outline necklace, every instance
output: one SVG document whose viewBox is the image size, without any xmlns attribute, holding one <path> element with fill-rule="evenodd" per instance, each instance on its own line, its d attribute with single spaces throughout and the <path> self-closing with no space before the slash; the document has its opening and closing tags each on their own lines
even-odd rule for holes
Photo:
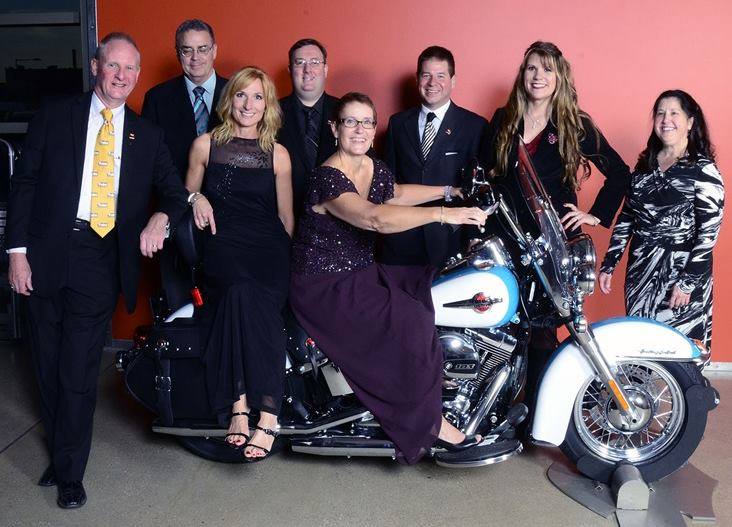
<svg viewBox="0 0 732 527">
<path fill-rule="evenodd" d="M 531 126 L 532 130 L 534 130 L 538 127 L 543 127 L 543 121 L 538 120 L 533 117 L 532 115 L 527 112 L 524 112 L 524 116 L 529 118 L 532 124 Z"/>
</svg>

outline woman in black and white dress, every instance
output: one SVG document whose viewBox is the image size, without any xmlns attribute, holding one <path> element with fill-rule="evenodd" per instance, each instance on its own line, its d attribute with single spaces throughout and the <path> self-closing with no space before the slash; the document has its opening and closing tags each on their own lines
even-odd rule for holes
<svg viewBox="0 0 732 527">
<path fill-rule="evenodd" d="M 645 150 L 640 155 L 632 177 L 630 193 L 615 225 L 607 253 L 602 264 L 599 282 L 601 291 L 606 294 L 611 291 L 612 274 L 626 247 L 631 244 L 625 283 L 625 298 L 627 315 L 653 318 L 675 327 L 690 338 L 700 340 L 709 350 L 711 343 L 712 304 L 712 250 L 716 242 L 722 220 L 724 199 L 723 181 L 714 161 L 714 154 L 701 108 L 689 94 L 680 90 L 668 90 L 658 97 L 653 108 L 654 125 Z"/>
</svg>

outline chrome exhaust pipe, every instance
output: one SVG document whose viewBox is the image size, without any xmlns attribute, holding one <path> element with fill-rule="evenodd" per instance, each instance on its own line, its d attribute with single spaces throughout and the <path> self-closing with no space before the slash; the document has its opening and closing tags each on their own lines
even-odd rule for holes
<svg viewBox="0 0 732 527">
<path fill-rule="evenodd" d="M 504 362 L 496 374 L 487 391 L 482 397 L 471 414 L 470 418 L 462 431 L 465 435 L 470 435 L 474 434 L 478 426 L 495 402 L 501 390 L 504 386 L 508 379 L 512 368 L 508 362 Z"/>
</svg>

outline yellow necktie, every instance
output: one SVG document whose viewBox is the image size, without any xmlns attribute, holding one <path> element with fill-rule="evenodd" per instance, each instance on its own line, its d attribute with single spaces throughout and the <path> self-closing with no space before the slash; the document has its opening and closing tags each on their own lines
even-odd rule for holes
<svg viewBox="0 0 732 527">
<path fill-rule="evenodd" d="M 98 133 L 94 154 L 92 172 L 91 207 L 90 222 L 91 228 L 102 238 L 111 231 L 115 223 L 115 196 L 114 173 L 114 130 L 112 122 L 112 111 L 106 108 L 101 111 L 104 122 Z"/>
</svg>

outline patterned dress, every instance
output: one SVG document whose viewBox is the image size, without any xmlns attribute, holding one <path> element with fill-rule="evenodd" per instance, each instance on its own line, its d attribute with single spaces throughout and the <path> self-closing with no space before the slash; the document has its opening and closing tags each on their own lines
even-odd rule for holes
<svg viewBox="0 0 732 527">
<path fill-rule="evenodd" d="M 724 190 L 722 178 L 715 164 L 708 159 L 700 158 L 694 161 L 684 156 L 664 172 L 657 167 L 652 172 L 644 173 L 637 170 L 632 176 L 630 193 L 614 228 L 607 253 L 601 267 L 601 272 L 612 273 L 629 243 L 630 249 L 625 285 L 626 311 L 628 315 L 652 318 L 675 327 L 690 338 L 701 340 L 710 350 L 712 319 L 712 250 L 716 242 L 723 216 Z M 684 307 L 669 309 L 669 301 L 675 284 L 684 292 L 691 294 L 689 303 Z"/>
</svg>

